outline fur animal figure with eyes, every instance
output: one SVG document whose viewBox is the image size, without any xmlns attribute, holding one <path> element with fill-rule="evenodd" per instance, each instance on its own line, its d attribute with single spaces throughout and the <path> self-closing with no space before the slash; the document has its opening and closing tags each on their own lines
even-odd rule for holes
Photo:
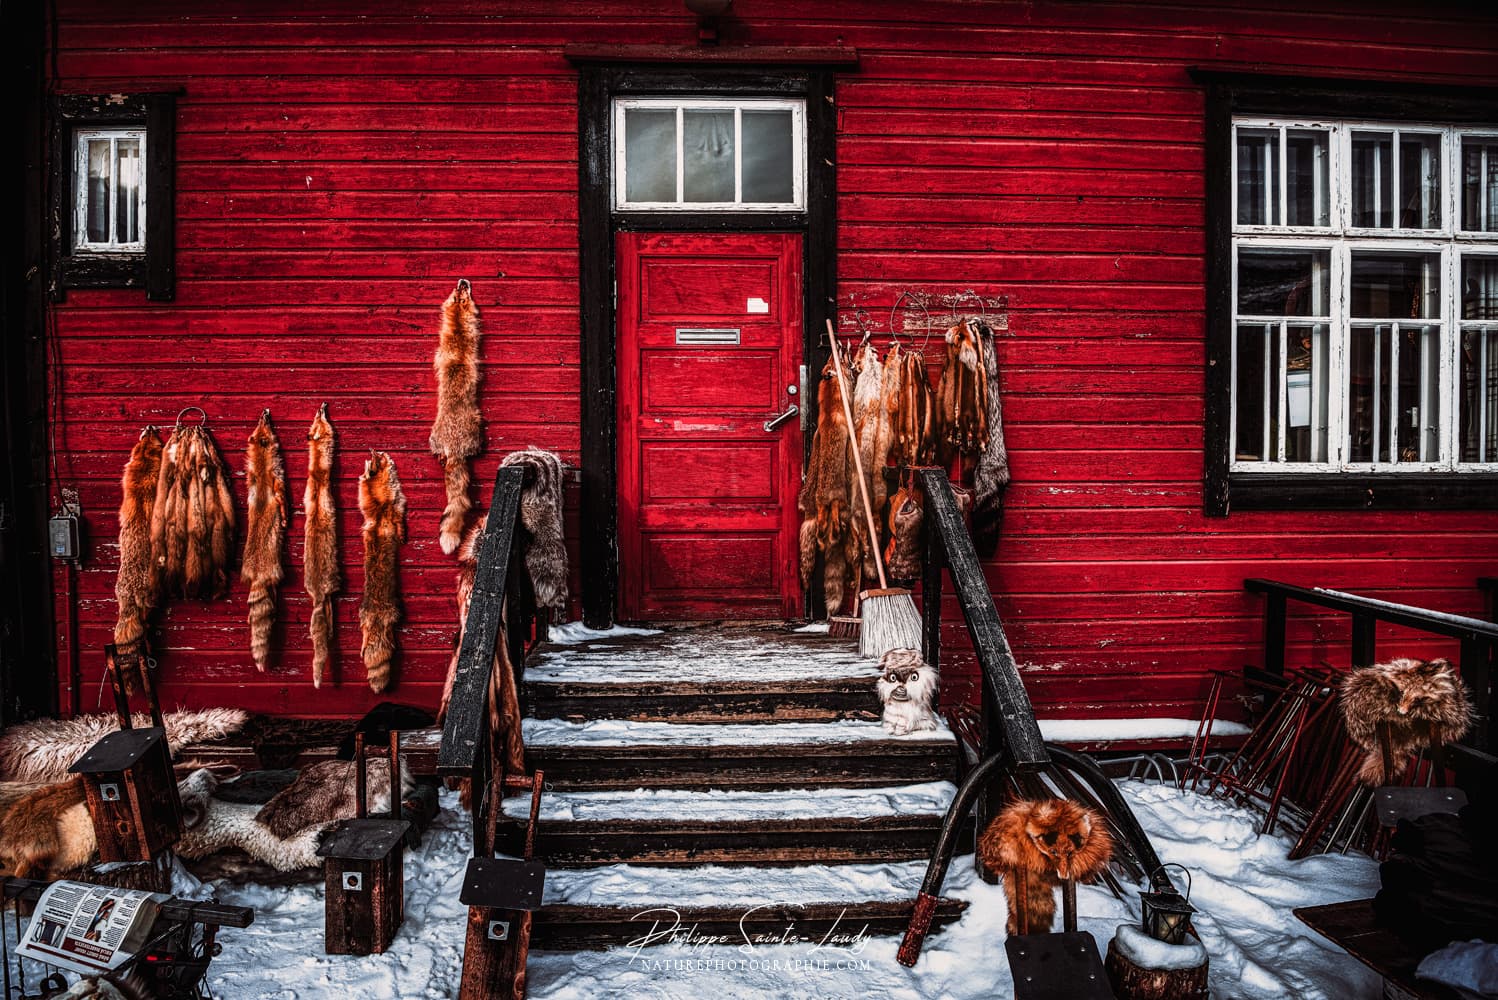
<svg viewBox="0 0 1498 1000">
<path fill-rule="evenodd" d="M 1473 712 L 1466 688 L 1455 667 L 1445 658 L 1423 661 L 1406 657 L 1351 671 L 1341 684 L 1341 707 L 1349 736 L 1365 753 L 1358 778 L 1369 786 L 1385 785 L 1398 779 L 1408 755 L 1423 749 L 1460 740 L 1472 725 Z M 1388 757 L 1380 741 L 1380 729 L 1388 734 Z"/>
<path fill-rule="evenodd" d="M 934 709 L 940 676 L 935 668 L 924 661 L 919 651 L 912 649 L 894 649 L 884 654 L 880 662 L 881 674 L 876 686 L 884 708 L 881 724 L 894 736 L 925 730 L 937 730 L 938 724 Z"/>
<path fill-rule="evenodd" d="M 1083 881 L 1099 875 L 1112 859 L 1112 837 L 1101 815 L 1069 799 L 1017 800 L 1006 807 L 977 840 L 977 854 L 988 868 L 1002 872 L 1009 913 L 1006 928 L 1009 934 L 1047 933 L 1052 928 L 1055 911 L 1054 889 L 1065 879 Z"/>
</svg>

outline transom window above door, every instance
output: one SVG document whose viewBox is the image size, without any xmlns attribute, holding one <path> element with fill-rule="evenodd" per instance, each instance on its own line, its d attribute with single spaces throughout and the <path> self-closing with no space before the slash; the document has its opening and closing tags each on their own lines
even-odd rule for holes
<svg viewBox="0 0 1498 1000">
<path fill-rule="evenodd" d="M 635 98 L 615 100 L 613 112 L 614 208 L 629 211 L 801 211 L 805 204 L 805 105 L 801 100 L 750 99 Z"/>
</svg>

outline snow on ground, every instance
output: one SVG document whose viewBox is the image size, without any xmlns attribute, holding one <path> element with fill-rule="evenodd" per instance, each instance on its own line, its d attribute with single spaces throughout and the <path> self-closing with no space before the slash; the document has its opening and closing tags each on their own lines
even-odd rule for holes
<svg viewBox="0 0 1498 1000">
<path fill-rule="evenodd" d="M 616 625 L 606 629 L 593 629 L 586 626 L 579 620 L 561 625 L 549 626 L 548 639 L 552 644 L 565 645 L 587 643 L 598 639 L 631 636 L 647 636 L 660 634 L 660 630 L 628 627 Z"/>
<path fill-rule="evenodd" d="M 645 642 L 605 643 L 591 638 L 604 633 L 589 633 L 574 624 L 551 630 L 553 644 L 559 635 L 572 636 L 562 649 L 540 649 L 526 668 L 526 681 L 613 684 L 635 681 L 656 683 L 752 680 L 758 682 L 851 678 L 868 678 L 873 699 L 873 680 L 880 673 L 876 662 L 859 659 L 855 646 L 843 641 L 829 641 L 810 636 L 789 641 L 769 642 L 764 631 L 724 632 L 697 629 L 652 634 L 658 637 Z"/>
<path fill-rule="evenodd" d="M 939 729 L 893 737 L 878 721 L 846 719 L 829 722 L 680 724 L 661 722 L 637 722 L 613 719 L 592 720 L 580 723 L 559 719 L 525 719 L 521 723 L 526 747 L 555 746 L 669 746 L 687 743 L 698 746 L 847 743 L 869 740 L 950 743 L 956 738 L 942 720 L 938 719 Z"/>
<path fill-rule="evenodd" d="M 951 782 L 940 781 L 882 788 L 844 789 L 834 788 L 764 791 L 647 789 L 619 792 L 547 792 L 542 798 L 540 817 L 543 821 L 602 821 L 625 818 L 680 821 L 775 820 L 944 814 L 957 790 Z M 530 795 L 506 797 L 501 804 L 505 815 L 521 819 L 529 815 Z"/>
<path fill-rule="evenodd" d="M 1191 868 L 1197 927 L 1210 956 L 1212 993 L 1219 1000 L 1357 1000 L 1379 997 L 1378 981 L 1357 962 L 1315 935 L 1290 913 L 1292 907 L 1366 897 L 1378 888 L 1377 865 L 1362 855 L 1330 855 L 1289 862 L 1285 837 L 1257 837 L 1254 814 L 1168 785 L 1131 781 L 1120 786 L 1163 859 Z M 531 953 L 528 995 L 556 1000 L 610 997 L 735 1000 L 810 997 L 974 1000 L 1010 994 L 1010 981 L 1003 947 L 1005 904 L 1001 887 L 984 885 L 973 873 L 971 857 L 955 858 L 943 892 L 972 904 L 964 918 L 930 939 L 915 970 L 895 962 L 896 937 L 870 938 L 849 949 L 819 948 L 813 943 L 752 947 L 674 945 L 603 952 Z M 228 1000 L 304 1000 L 331 996 L 349 1000 L 454 996 L 459 981 L 466 912 L 457 899 L 469 851 L 468 824 L 451 793 L 442 793 L 443 810 L 419 849 L 406 855 L 406 920 L 390 953 L 363 959 L 322 954 L 323 889 L 320 883 L 296 888 L 221 887 L 220 900 L 257 908 L 251 928 L 221 931 L 224 952 L 210 967 L 214 991 Z M 729 901 L 912 898 L 924 870 L 923 861 L 891 865 L 835 866 L 768 872 L 740 868 L 646 869 L 622 866 L 548 874 L 547 901 L 603 904 Z M 1120 902 L 1100 886 L 1079 888 L 1080 922 L 1104 950 L 1117 924 L 1138 919 L 1137 901 Z"/>
<path fill-rule="evenodd" d="M 1128 718 L 1124 719 L 1042 719 L 1038 720 L 1044 739 L 1051 742 L 1076 743 L 1112 740 L 1135 740 L 1177 738 L 1192 738 L 1197 732 L 1201 720 L 1182 718 Z M 1213 723 L 1212 733 L 1213 737 L 1245 735 L 1250 731 L 1246 725 L 1230 721 L 1220 720 Z"/>
</svg>

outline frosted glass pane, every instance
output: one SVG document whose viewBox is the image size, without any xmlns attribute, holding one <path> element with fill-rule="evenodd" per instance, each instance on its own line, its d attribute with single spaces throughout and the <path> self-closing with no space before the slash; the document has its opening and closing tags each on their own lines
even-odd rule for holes
<svg viewBox="0 0 1498 1000">
<path fill-rule="evenodd" d="M 626 199 L 631 202 L 676 202 L 676 114 L 674 110 L 647 110 L 625 109 L 625 149 Z"/>
<path fill-rule="evenodd" d="M 105 140 L 89 140 L 87 144 L 87 178 L 85 216 L 87 241 L 91 243 L 109 243 L 109 192 L 111 180 L 110 142 Z"/>
<path fill-rule="evenodd" d="M 116 143 L 118 190 L 116 205 L 116 243 L 133 243 L 140 241 L 139 188 L 141 173 L 140 140 L 136 139 L 121 139 Z"/>
<path fill-rule="evenodd" d="M 746 111 L 742 112 L 742 198 L 746 203 L 790 203 L 794 200 L 793 179 L 793 131 L 792 116 L 789 111 Z"/>
<path fill-rule="evenodd" d="M 688 202 L 733 202 L 735 198 L 734 169 L 734 113 L 730 111 L 685 111 L 683 122 L 684 200 Z"/>
<path fill-rule="evenodd" d="M 1281 223 L 1279 207 L 1279 134 L 1277 130 L 1245 129 L 1237 130 L 1237 222 L 1241 225 L 1277 225 Z"/>
</svg>

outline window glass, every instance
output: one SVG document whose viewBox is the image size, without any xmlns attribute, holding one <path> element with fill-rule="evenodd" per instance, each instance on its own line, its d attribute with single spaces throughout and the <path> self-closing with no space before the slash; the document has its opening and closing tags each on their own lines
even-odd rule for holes
<svg viewBox="0 0 1498 1000">
<path fill-rule="evenodd" d="M 140 242 L 139 189 L 141 174 L 140 141 L 136 139 L 121 138 L 115 142 L 116 152 L 115 174 L 118 179 L 117 185 L 115 230 L 116 242 L 124 243 Z"/>
<path fill-rule="evenodd" d="M 749 203 L 789 203 L 793 201 L 794 125 L 791 112 L 787 110 L 753 111 L 745 109 L 742 113 L 742 200 Z"/>
<path fill-rule="evenodd" d="M 622 98 L 615 107 L 614 189 L 617 209 L 800 209 L 804 197 L 800 174 L 804 163 L 804 108 L 800 102 L 762 98 L 735 100 L 700 98 Z"/>
<path fill-rule="evenodd" d="M 1498 324 L 1465 328 L 1462 333 L 1460 356 L 1460 380 L 1458 421 L 1460 460 L 1464 462 L 1498 462 Z"/>
<path fill-rule="evenodd" d="M 1361 228 L 1392 228 L 1394 224 L 1393 206 L 1393 133 L 1353 131 L 1351 142 L 1352 208 L 1352 225 Z"/>
<path fill-rule="evenodd" d="M 85 201 L 86 239 L 90 243 L 107 244 L 110 240 L 110 226 L 111 160 L 110 151 L 111 143 L 109 139 L 89 139 L 87 143 L 87 180 L 84 197 Z"/>
<path fill-rule="evenodd" d="M 1274 129 L 1239 128 L 1237 134 L 1237 220 L 1240 225 L 1274 225 L 1279 223 L 1279 132 Z"/>
<path fill-rule="evenodd" d="M 735 115 L 733 111 L 698 111 L 686 110 L 683 116 L 684 199 L 689 202 L 735 202 Z"/>
<path fill-rule="evenodd" d="M 1498 320 L 1498 257 L 1467 255 L 1462 259 L 1462 319 Z"/>
<path fill-rule="evenodd" d="M 1243 315 L 1284 316 L 1324 316 L 1329 314 L 1329 252 L 1324 250 L 1242 249 L 1238 255 L 1238 312 Z"/>
<path fill-rule="evenodd" d="M 1461 229 L 1471 232 L 1498 232 L 1498 137 L 1462 138 L 1462 198 Z"/>
<path fill-rule="evenodd" d="M 1440 136 L 1436 135 L 1401 132 L 1398 139 L 1399 161 L 1400 166 L 1398 179 L 1400 208 L 1398 224 L 1401 229 L 1441 229 L 1441 161 Z"/>
<path fill-rule="evenodd" d="M 1288 462 L 1328 462 L 1329 351 L 1330 331 L 1327 324 L 1288 324 L 1286 344 L 1286 435 L 1284 460 Z"/>
<path fill-rule="evenodd" d="M 625 152 L 628 168 L 626 175 L 626 197 L 630 202 L 673 202 L 677 201 L 676 184 L 676 114 L 674 110 L 631 109 L 625 109 Z"/>
<path fill-rule="evenodd" d="M 1325 227 L 1330 225 L 1329 158 L 1328 132 L 1321 130 L 1288 129 L 1286 135 L 1286 225 L 1302 227 Z"/>
<path fill-rule="evenodd" d="M 1355 318 L 1439 318 L 1441 314 L 1441 289 L 1440 258 L 1439 254 L 1407 253 L 1402 254 L 1353 252 L 1351 256 L 1351 315 Z"/>
</svg>

